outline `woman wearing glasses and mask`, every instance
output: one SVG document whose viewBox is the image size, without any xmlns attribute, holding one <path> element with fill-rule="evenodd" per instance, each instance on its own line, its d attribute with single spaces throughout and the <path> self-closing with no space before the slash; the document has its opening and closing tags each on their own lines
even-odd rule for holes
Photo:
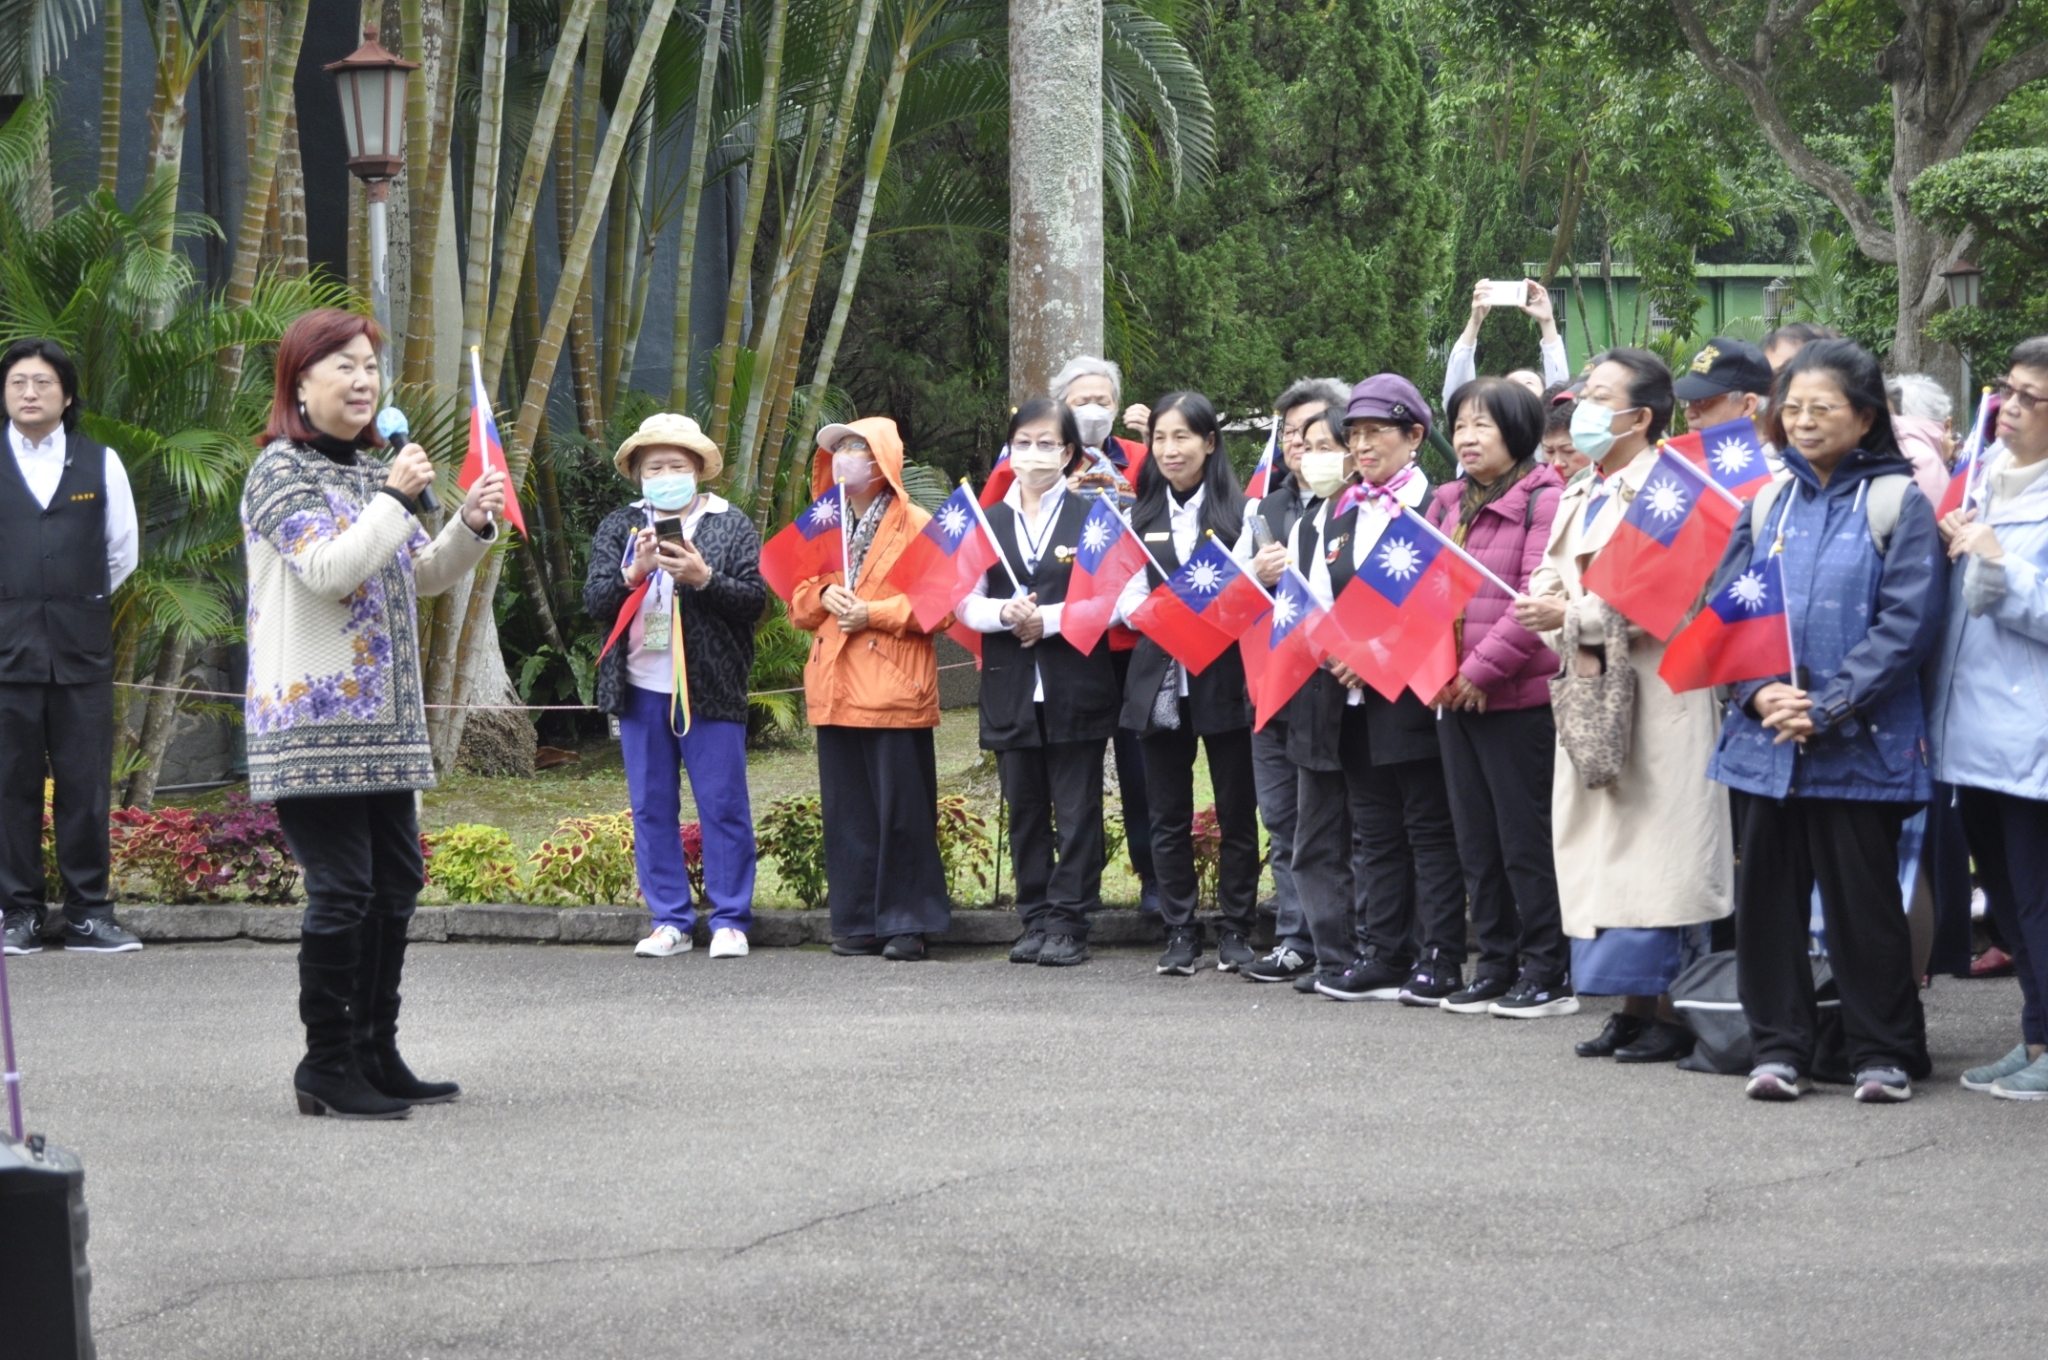
<svg viewBox="0 0 2048 1360">
<path fill-rule="evenodd" d="M 1088 913 L 1099 908 L 1104 849 L 1102 810 L 1104 748 L 1117 726 L 1121 695 L 1105 636 L 1084 655 L 1061 632 L 1063 602 L 1082 528 L 1095 497 L 1066 489 L 1065 477 L 1086 459 L 1072 409 L 1047 397 L 1026 402 L 1011 418 L 1008 445 L 1015 479 L 1002 501 L 987 510 L 988 527 L 1002 556 L 959 607 L 961 621 L 984 636 L 979 700 L 981 746 L 997 753 L 1023 932 L 1010 955 L 1012 963 L 1064 966 L 1087 962 Z"/>
</svg>

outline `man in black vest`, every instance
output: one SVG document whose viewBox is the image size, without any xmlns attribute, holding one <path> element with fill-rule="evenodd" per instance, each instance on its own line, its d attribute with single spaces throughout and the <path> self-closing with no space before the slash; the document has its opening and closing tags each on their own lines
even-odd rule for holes
<svg viewBox="0 0 2048 1360">
<path fill-rule="evenodd" d="M 111 594 L 138 564 L 139 540 L 133 496 L 118 456 L 80 432 L 77 369 L 55 341 L 25 338 L 0 354 L 0 388 L 5 394 L 8 453 L 0 462 L 0 897 L 5 909 L 5 953 L 36 954 L 45 906 L 45 880 L 41 852 L 44 784 L 52 780 L 54 837 L 65 896 L 65 948 L 95 952 L 130 952 L 142 943 L 115 922 L 109 880 L 109 810 L 114 731 Z"/>
</svg>

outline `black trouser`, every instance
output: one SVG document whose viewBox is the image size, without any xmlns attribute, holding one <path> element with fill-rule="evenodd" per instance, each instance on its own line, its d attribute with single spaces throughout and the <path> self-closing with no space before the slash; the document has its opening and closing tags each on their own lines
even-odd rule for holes
<svg viewBox="0 0 2048 1360">
<path fill-rule="evenodd" d="M 1930 884 L 1935 914 L 1934 937 L 1926 971 L 1968 978 L 1972 959 L 1972 933 L 1970 863 L 1972 853 L 1959 806 L 1959 790 L 1953 785 L 1935 783 L 1921 860 Z"/>
<path fill-rule="evenodd" d="M 937 779 L 933 731 L 929 728 L 898 729 L 821 726 L 816 729 L 831 929 L 837 938 L 942 933 L 950 924 L 950 902 L 936 834 Z"/>
<path fill-rule="evenodd" d="M 1120 726 L 1116 731 L 1112 745 L 1119 784 L 1127 852 L 1134 871 L 1144 885 L 1154 882 L 1155 872 L 1149 828 L 1151 820 L 1141 739 L 1137 731 Z M 1133 650 L 1112 650 L 1111 656 L 1118 694 L 1123 691 Z"/>
<path fill-rule="evenodd" d="M 1268 835 L 1267 860 L 1274 878 L 1275 943 L 1307 954 L 1312 948 L 1299 894 L 1293 875 L 1292 856 L 1298 812 L 1298 769 L 1286 756 L 1287 723 L 1277 716 L 1252 736 L 1258 807 Z"/>
<path fill-rule="evenodd" d="M 77 685 L 0 683 L 0 899 L 8 913 L 41 912 L 45 904 L 45 877 L 41 851 L 45 780 L 53 782 L 53 832 L 67 915 L 77 918 L 109 909 L 109 822 L 113 744 L 113 689 L 110 681 Z"/>
<path fill-rule="evenodd" d="M 1363 841 L 1364 902 L 1360 933 L 1375 958 L 1404 969 L 1414 966 L 1418 950 L 1438 949 L 1462 966 L 1466 954 L 1464 885 L 1443 766 L 1439 760 L 1421 760 L 1369 766 L 1353 773 L 1355 819 Z"/>
<path fill-rule="evenodd" d="M 1147 790 L 1152 814 L 1152 852 L 1159 890 L 1161 916 L 1169 931 L 1193 928 L 1199 891 L 1192 842 L 1194 764 L 1198 747 L 1187 700 L 1180 700 L 1180 727 L 1149 734 L 1142 739 Z M 1249 937 L 1253 929 L 1259 866 L 1256 793 L 1250 730 L 1247 726 L 1199 738 L 1206 750 L 1221 838 L 1217 899 L 1224 930 Z"/>
<path fill-rule="evenodd" d="M 1911 804 L 1795 797 L 1783 800 L 1748 798 L 1736 907 L 1738 994 L 1751 1028 L 1755 1064 L 1782 1063 L 1805 1075 L 1812 1072 L 1818 1017 L 1809 950 L 1812 893 L 1818 881 L 1832 973 L 1839 990 L 1847 1053 L 1852 1071 L 1894 1066 L 1921 1077 L 1928 1071 L 1924 1018 L 1913 968 L 1910 932 L 1899 888 L 1897 843 L 1902 824 L 1915 808 Z"/>
<path fill-rule="evenodd" d="M 1358 874 L 1355 870 L 1354 829 L 1364 816 L 1358 781 L 1343 771 L 1297 770 L 1297 812 L 1291 864 L 1309 937 L 1319 970 L 1332 975 L 1343 971 L 1357 959 L 1363 948 Z"/>
<path fill-rule="evenodd" d="M 302 872 L 307 903 L 301 924 L 304 933 L 328 935 L 356 931 L 370 915 L 403 924 L 413 916 L 424 877 L 414 791 L 403 790 L 376 794 L 282 797 L 275 802 L 280 828 Z"/>
<path fill-rule="evenodd" d="M 1996 922 L 2013 956 L 2023 998 L 2022 1033 L 2028 1044 L 2048 1044 L 2048 803 L 1971 787 L 1959 790 L 1961 820 Z"/>
<path fill-rule="evenodd" d="M 1025 931 L 1088 938 L 1088 912 L 1099 909 L 1104 850 L 1102 806 L 1103 740 L 1055 743 L 998 752 L 998 770 L 1008 813 L 1009 839 L 1016 884 L 1017 909 Z"/>
<path fill-rule="evenodd" d="M 1495 712 L 1443 711 L 1437 727 L 1460 860 L 1480 952 L 1474 978 L 1513 978 L 1518 971 L 1543 984 L 1556 984 L 1568 976 L 1569 956 L 1562 927 L 1551 830 L 1551 805 L 1556 739 L 1551 710 L 1547 706 Z"/>
</svg>

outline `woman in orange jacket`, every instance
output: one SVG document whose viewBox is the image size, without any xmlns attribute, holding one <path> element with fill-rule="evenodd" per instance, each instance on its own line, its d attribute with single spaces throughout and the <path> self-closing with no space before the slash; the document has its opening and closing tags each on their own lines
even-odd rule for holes
<svg viewBox="0 0 2048 1360">
<path fill-rule="evenodd" d="M 931 517 L 907 497 L 902 486 L 903 446 L 894 421 L 873 417 L 820 430 L 813 480 L 814 496 L 841 481 L 848 509 L 845 531 L 853 588 L 837 570 L 801 582 L 791 595 L 790 620 L 816 635 L 804 676 L 809 720 L 816 730 L 833 953 L 845 955 L 875 954 L 900 962 L 926 958 L 926 936 L 949 928 L 950 904 L 936 837 L 936 768 L 933 730 L 940 721 L 933 636 L 920 628 L 906 596 L 885 581 L 891 567 Z"/>
</svg>

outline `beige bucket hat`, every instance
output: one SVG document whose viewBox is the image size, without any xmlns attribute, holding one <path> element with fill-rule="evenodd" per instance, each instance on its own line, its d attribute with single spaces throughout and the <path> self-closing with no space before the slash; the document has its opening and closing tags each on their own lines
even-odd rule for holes
<svg viewBox="0 0 2048 1360">
<path fill-rule="evenodd" d="M 632 458 L 641 448 L 657 446 L 677 447 L 696 454 L 702 463 L 698 481 L 709 482 L 717 478 L 723 470 L 722 452 L 693 419 L 687 416 L 663 412 L 648 417 L 618 448 L 614 461 L 618 472 L 629 481 L 635 481 Z"/>
</svg>

